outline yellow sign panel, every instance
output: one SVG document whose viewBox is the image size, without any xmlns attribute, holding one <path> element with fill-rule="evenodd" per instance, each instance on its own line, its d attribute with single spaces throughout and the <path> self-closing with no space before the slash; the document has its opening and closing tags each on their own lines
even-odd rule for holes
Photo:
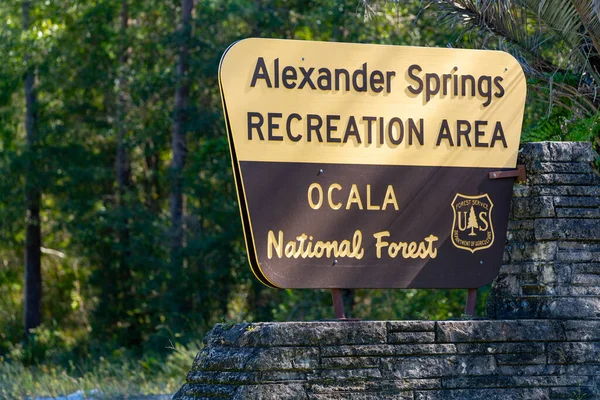
<svg viewBox="0 0 600 400">
<path fill-rule="evenodd" d="M 220 69 L 220 81 L 234 147 L 238 161 L 302 162 L 315 163 L 462 167 L 515 168 L 526 93 L 525 77 L 517 61 L 507 53 L 496 51 L 409 47 L 264 39 L 246 39 L 233 44 L 222 58 Z"/>
</svg>

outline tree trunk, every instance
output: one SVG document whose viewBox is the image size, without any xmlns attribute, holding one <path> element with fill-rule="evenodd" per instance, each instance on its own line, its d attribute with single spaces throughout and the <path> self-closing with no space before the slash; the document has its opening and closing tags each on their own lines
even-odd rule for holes
<svg viewBox="0 0 600 400">
<path fill-rule="evenodd" d="M 179 59 L 176 67 L 177 83 L 175 95 L 175 104 L 172 143 L 172 150 L 173 154 L 171 167 L 172 181 L 170 200 L 171 221 L 172 227 L 171 260 L 175 272 L 183 266 L 183 211 L 184 207 L 183 186 L 183 170 L 185 166 L 187 148 L 186 135 L 187 110 L 189 102 L 189 82 L 187 77 L 188 63 L 188 44 L 191 38 L 191 17 L 194 4 L 193 0 L 181 0 L 181 23 L 179 27 Z"/>
<path fill-rule="evenodd" d="M 30 329 L 38 327 L 41 323 L 41 301 L 42 293 L 41 260 L 40 191 L 35 181 L 37 160 L 35 155 L 37 143 L 36 126 L 36 113 L 35 72 L 33 66 L 29 65 L 30 57 L 26 55 L 27 70 L 24 77 L 24 84 L 26 107 L 25 127 L 26 131 L 26 148 L 30 158 L 26 171 L 25 182 L 26 228 L 25 251 L 25 278 L 24 301 L 24 324 L 25 336 L 29 335 Z M 30 1 L 23 1 L 22 5 L 23 29 L 26 33 L 29 28 L 29 19 Z"/>
<path fill-rule="evenodd" d="M 126 126 L 125 119 L 127 112 L 126 86 L 125 82 L 126 78 L 125 70 L 128 59 L 126 33 L 128 26 L 128 9 L 127 0 L 122 0 L 120 20 L 121 21 L 119 55 L 118 89 L 117 126 L 118 131 L 117 138 L 116 171 L 118 188 L 118 201 L 121 202 L 124 193 L 130 184 L 130 174 L 129 157 L 124 142 L 124 137 L 126 133 Z"/>
<path fill-rule="evenodd" d="M 159 200 L 162 196 L 159 178 L 159 169 L 160 161 L 156 146 L 151 138 L 150 138 L 145 145 L 144 154 L 145 152 L 145 159 L 146 177 L 145 181 L 146 201 L 146 206 L 155 214 L 160 213 L 160 207 Z"/>
<path fill-rule="evenodd" d="M 117 191 L 117 205 L 119 213 L 119 222 L 117 232 L 119 243 L 119 273 L 124 275 L 126 270 L 129 259 L 129 221 L 127 209 L 126 194 L 130 186 L 131 178 L 130 179 L 131 172 L 128 152 L 125 143 L 125 137 L 127 130 L 126 122 L 127 108 L 127 86 L 126 82 L 127 76 L 126 71 L 128 60 L 127 36 L 128 20 L 128 7 L 127 0 L 121 0 L 120 25 L 119 66 L 118 66 L 117 105 L 116 119 L 117 125 L 117 138 L 116 169 Z"/>
</svg>

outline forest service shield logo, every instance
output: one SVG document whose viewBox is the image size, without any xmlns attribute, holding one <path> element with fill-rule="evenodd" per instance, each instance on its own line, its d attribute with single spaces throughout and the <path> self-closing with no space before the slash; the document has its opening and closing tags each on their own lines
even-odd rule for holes
<svg viewBox="0 0 600 400">
<path fill-rule="evenodd" d="M 454 218 L 451 237 L 453 245 L 460 249 L 468 250 L 473 253 L 478 250 L 482 250 L 490 247 L 494 241 L 494 232 L 491 215 L 493 207 L 493 204 L 488 194 L 484 194 L 475 196 L 470 196 L 457 193 L 451 205 L 453 210 Z"/>
</svg>

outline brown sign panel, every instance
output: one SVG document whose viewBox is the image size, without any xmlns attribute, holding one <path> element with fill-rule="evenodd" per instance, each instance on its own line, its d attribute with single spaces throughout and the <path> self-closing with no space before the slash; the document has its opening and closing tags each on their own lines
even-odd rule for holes
<svg viewBox="0 0 600 400">
<path fill-rule="evenodd" d="M 257 278 L 266 285 L 285 288 L 471 288 L 486 285 L 497 275 L 502 259 L 513 179 L 488 179 L 488 173 L 515 168 L 525 94 L 524 76 L 516 60 L 501 52 L 252 39 L 233 44 L 223 56 L 219 72 L 222 96 L 250 264 Z"/>
</svg>

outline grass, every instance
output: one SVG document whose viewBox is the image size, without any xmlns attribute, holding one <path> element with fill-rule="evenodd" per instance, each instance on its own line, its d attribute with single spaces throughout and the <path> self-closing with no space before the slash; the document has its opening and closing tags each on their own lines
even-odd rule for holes
<svg viewBox="0 0 600 400">
<path fill-rule="evenodd" d="M 174 394 L 183 384 L 198 350 L 198 346 L 188 347 L 177 345 L 170 347 L 172 351 L 167 357 L 159 359 L 148 355 L 141 359 L 119 358 L 110 361 L 103 357 L 75 365 L 72 361 L 69 366 L 46 364 L 29 367 L 21 363 L 0 358 L 0 399 L 19 399 L 62 396 L 82 390 L 87 394 L 94 390 L 98 390 L 100 394 L 94 394 L 94 398 L 127 398 L 133 395 Z"/>
</svg>

